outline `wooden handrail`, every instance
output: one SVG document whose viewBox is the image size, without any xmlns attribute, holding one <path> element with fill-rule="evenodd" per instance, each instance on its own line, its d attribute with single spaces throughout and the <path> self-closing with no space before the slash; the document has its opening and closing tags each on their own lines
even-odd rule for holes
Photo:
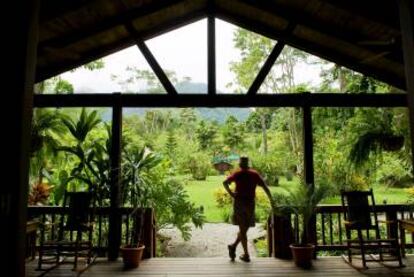
<svg viewBox="0 0 414 277">
<path fill-rule="evenodd" d="M 91 209 L 95 215 L 94 242 L 95 248 L 100 256 L 105 256 L 108 251 L 107 238 L 107 232 L 109 224 L 108 218 L 111 211 L 111 207 L 96 207 Z M 69 211 L 68 207 L 54 206 L 28 206 L 28 214 L 29 218 L 39 218 L 41 223 L 49 222 L 51 223 L 55 223 L 59 222 L 61 216 L 65 216 Z M 155 225 L 155 217 L 152 209 L 147 207 L 144 215 L 146 219 L 144 225 L 143 242 L 146 246 L 144 256 L 144 258 L 150 258 L 155 256 L 155 251 L 156 247 L 155 242 L 155 234 L 156 230 Z M 132 217 L 130 216 L 135 207 L 122 207 L 117 209 L 118 213 L 122 218 L 122 242 L 127 245 L 129 231 L 132 225 Z M 49 237 L 53 239 L 56 235 L 55 232 L 58 231 L 54 227 L 47 231 Z M 67 239 L 73 239 L 72 233 Z"/>
<path fill-rule="evenodd" d="M 345 239 L 344 218 L 344 208 L 340 205 L 328 204 L 318 205 L 316 212 L 316 220 L 311 221 L 311 226 L 308 226 L 308 230 L 312 230 L 308 238 L 310 242 L 315 242 L 317 250 L 332 251 L 346 251 Z M 282 220 L 276 215 L 272 215 L 268 222 L 267 231 L 268 229 L 269 256 L 273 256 L 281 258 L 285 258 L 289 256 L 289 244 L 298 240 L 301 227 L 300 221 L 297 215 L 293 214 L 287 217 L 291 220 Z M 376 206 L 376 210 L 377 214 L 381 215 L 387 220 L 396 222 L 397 219 L 414 218 L 412 205 L 402 204 L 381 204 Z M 397 224 L 381 224 L 388 238 L 398 236 Z M 411 243 L 406 244 L 406 248 L 414 248 L 414 235 Z M 279 226 L 274 226 L 274 222 L 278 222 Z M 280 226 L 281 223 L 288 226 Z M 293 235 L 289 236 L 289 231 Z"/>
</svg>

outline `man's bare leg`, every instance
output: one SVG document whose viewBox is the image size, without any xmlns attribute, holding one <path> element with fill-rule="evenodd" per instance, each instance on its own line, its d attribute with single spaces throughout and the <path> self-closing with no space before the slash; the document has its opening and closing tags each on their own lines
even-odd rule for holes
<svg viewBox="0 0 414 277">
<path fill-rule="evenodd" d="M 247 237 L 247 232 L 249 228 L 248 226 L 239 225 L 239 229 L 240 229 L 238 236 L 238 238 L 241 242 L 244 252 L 245 255 L 248 256 L 249 256 L 248 250 Z"/>
</svg>

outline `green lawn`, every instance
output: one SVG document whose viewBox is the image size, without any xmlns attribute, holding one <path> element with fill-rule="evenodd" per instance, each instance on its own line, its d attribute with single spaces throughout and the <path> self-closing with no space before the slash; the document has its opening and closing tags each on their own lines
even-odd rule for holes
<svg viewBox="0 0 414 277">
<path fill-rule="evenodd" d="M 207 222 L 223 222 L 223 215 L 224 211 L 216 207 L 216 204 L 214 198 L 214 190 L 221 187 L 226 176 L 208 176 L 205 181 L 196 181 L 191 179 L 191 176 L 184 176 L 178 177 L 186 182 L 186 189 L 192 202 L 199 206 L 199 204 L 203 206 Z M 405 203 L 408 199 L 409 195 L 404 189 L 396 188 L 388 188 L 384 186 L 374 186 L 374 193 L 377 204 L 382 204 L 385 198 L 388 204 Z M 291 182 L 282 177 L 280 181 L 279 187 L 271 187 L 271 192 L 283 192 L 285 188 L 291 188 L 297 186 L 299 183 L 298 179 L 293 179 Z M 325 204 L 340 204 L 340 196 L 327 198 L 322 202 Z"/>
<path fill-rule="evenodd" d="M 191 176 L 180 176 L 179 178 L 186 181 L 187 185 L 185 186 L 188 193 L 192 202 L 194 202 L 197 206 L 201 205 L 204 207 L 204 211 L 206 218 L 207 222 L 223 222 L 223 211 L 217 207 L 214 198 L 214 190 L 221 187 L 224 180 L 225 180 L 226 176 L 208 176 L 205 181 L 196 181 L 191 179 Z M 289 187 L 294 186 L 298 184 L 298 180 L 288 181 L 283 178 L 280 181 L 280 186 L 280 187 L 275 187 L 271 187 L 272 192 L 280 191 L 284 190 L 281 187 Z"/>
<path fill-rule="evenodd" d="M 409 194 L 402 188 L 394 188 L 378 185 L 374 186 L 373 185 L 373 190 L 376 204 L 383 204 L 385 199 L 387 204 L 405 204 L 409 199 Z M 341 201 L 339 196 L 335 196 L 337 197 L 332 197 L 328 198 L 323 201 L 324 204 L 340 204 Z"/>
</svg>

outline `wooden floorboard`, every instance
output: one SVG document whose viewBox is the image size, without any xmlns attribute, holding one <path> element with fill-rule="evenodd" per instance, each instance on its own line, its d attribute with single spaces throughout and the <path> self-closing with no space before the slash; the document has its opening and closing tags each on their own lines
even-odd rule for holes
<svg viewBox="0 0 414 277">
<path fill-rule="evenodd" d="M 355 276 L 414 276 L 414 256 L 410 256 L 403 261 L 407 266 L 403 268 L 388 268 L 376 263 L 370 263 L 367 270 L 359 271 L 351 267 L 347 264 L 339 257 L 321 257 L 314 261 L 314 267 L 310 270 L 302 270 L 294 266 L 293 261 L 287 261 L 271 258 L 259 258 L 253 259 L 251 263 L 246 263 L 239 261 L 233 263 L 224 258 L 158 258 L 142 261 L 139 268 L 131 270 L 123 270 L 122 261 L 108 262 L 104 259 L 99 259 L 86 271 L 80 276 L 91 277 L 123 276 L 176 277 L 202 276 L 205 277 L 214 276 L 218 277 L 241 276 L 269 277 L 274 276 Z M 49 272 L 44 276 L 57 277 L 76 276 L 77 274 L 71 270 L 71 264 L 64 264 Z M 26 268 L 28 277 L 39 276 L 42 272 L 36 271 L 36 261 L 28 262 Z"/>
</svg>

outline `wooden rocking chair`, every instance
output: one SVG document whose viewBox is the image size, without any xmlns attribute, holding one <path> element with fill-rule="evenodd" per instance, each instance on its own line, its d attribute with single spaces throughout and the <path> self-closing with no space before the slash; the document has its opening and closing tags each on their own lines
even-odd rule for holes
<svg viewBox="0 0 414 277">
<path fill-rule="evenodd" d="M 383 239 L 381 237 L 379 226 L 379 222 L 387 224 L 397 224 L 397 222 L 391 221 L 379 221 L 377 215 L 372 188 L 368 191 L 341 191 L 341 198 L 344 211 L 347 251 L 347 256 L 343 255 L 344 260 L 352 266 L 358 269 L 351 261 L 355 252 L 361 255 L 362 265 L 363 269 L 367 269 L 367 262 L 379 262 L 386 266 L 391 266 L 383 262 L 394 261 L 398 261 L 398 267 L 403 267 L 400 248 L 398 241 L 398 237 Z M 374 233 L 370 235 L 370 231 Z M 356 236 L 352 237 L 356 232 Z"/>
<path fill-rule="evenodd" d="M 64 197 L 62 211 L 58 228 L 58 235 L 50 238 L 57 237 L 57 239 L 45 240 L 45 229 L 50 226 L 44 225 L 41 231 L 38 266 L 38 270 L 45 270 L 46 273 L 63 263 L 66 257 L 73 257 L 73 270 L 81 273 L 89 267 L 94 261 L 97 256 L 92 256 L 93 247 L 92 240 L 94 220 L 94 205 L 93 194 L 90 192 L 65 192 Z M 79 257 L 86 257 L 86 264 L 82 269 L 78 270 L 78 261 Z M 47 269 L 41 268 L 44 263 L 55 264 Z M 72 238 L 75 233 L 76 235 L 75 239 Z M 67 210 L 67 216 L 64 215 Z M 86 239 L 83 238 L 85 233 Z"/>
</svg>

